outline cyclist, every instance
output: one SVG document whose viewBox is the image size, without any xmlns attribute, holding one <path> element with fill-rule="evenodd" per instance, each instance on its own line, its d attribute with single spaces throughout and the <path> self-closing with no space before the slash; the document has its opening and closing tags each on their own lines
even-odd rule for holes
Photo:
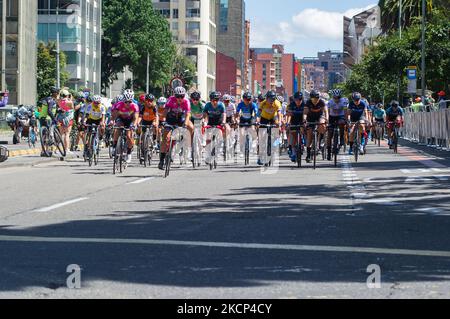
<svg viewBox="0 0 450 319">
<path fill-rule="evenodd" d="M 288 126 L 299 126 L 303 124 L 303 119 L 305 104 L 303 97 L 303 92 L 296 92 L 293 97 L 291 102 L 287 108 L 286 118 L 286 122 Z M 298 147 L 297 142 L 297 133 L 300 129 L 300 134 L 303 134 L 303 129 L 299 128 L 293 128 L 289 129 L 288 153 L 290 158 L 292 162 L 297 162 L 297 154 L 293 151 Z"/>
<path fill-rule="evenodd" d="M 191 108 L 191 119 L 190 119 L 193 124 L 200 121 L 201 122 L 203 118 L 204 105 L 201 100 L 201 96 L 199 92 L 197 91 L 193 91 L 190 96 Z"/>
<path fill-rule="evenodd" d="M 191 104 L 188 98 L 186 98 L 186 89 L 180 86 L 174 89 L 174 96 L 170 97 L 165 106 L 165 111 L 163 116 L 166 120 L 167 124 L 172 126 L 185 127 L 191 129 L 192 125 L 190 121 Z M 170 145 L 169 146 L 172 130 L 165 129 L 163 133 L 163 141 L 161 146 L 160 161 L 158 168 L 163 171 L 164 168 L 164 161 Z"/>
<path fill-rule="evenodd" d="M 262 102 L 265 101 L 265 98 L 263 94 L 259 94 L 257 98 L 257 102 L 258 108 Z"/>
<path fill-rule="evenodd" d="M 403 109 L 400 107 L 399 102 L 394 100 L 390 103 L 390 107 L 386 110 L 386 117 L 388 124 L 387 123 L 387 128 L 389 139 L 389 143 L 388 143 L 391 149 L 393 148 L 392 141 L 393 132 L 394 124 L 398 126 L 398 127 L 402 127 L 404 118 L 403 120 L 404 113 Z"/>
<path fill-rule="evenodd" d="M 97 95 L 92 96 L 92 101 L 86 108 L 84 113 L 85 115 L 83 121 L 84 126 L 89 125 L 96 125 L 98 128 L 99 137 L 99 141 L 101 141 L 105 130 L 106 116 L 106 107 L 102 103 L 101 96 Z M 84 150 L 87 151 L 87 145 L 85 144 Z M 91 128 L 87 131 L 90 132 Z"/>
<path fill-rule="evenodd" d="M 166 120 L 165 110 L 165 106 L 167 102 L 167 99 L 163 96 L 157 100 L 157 108 L 159 123 L 157 134 L 157 144 L 156 148 L 159 150 L 160 148 L 162 132 L 162 127 L 164 127 Z"/>
<path fill-rule="evenodd" d="M 159 118 L 158 109 L 157 105 L 155 101 L 155 96 L 151 94 L 144 95 L 144 100 L 141 106 L 140 111 L 140 125 L 147 126 L 153 126 L 153 138 L 156 138 L 157 129 L 159 126 Z M 142 130 L 142 134 L 145 134 L 147 129 L 145 126 Z"/>
<path fill-rule="evenodd" d="M 226 94 L 223 97 L 223 103 L 225 107 L 226 111 L 226 123 L 230 125 L 234 123 L 236 111 L 236 107 L 234 103 L 233 101 L 232 103 L 232 98 L 230 95 Z"/>
<path fill-rule="evenodd" d="M 139 119 L 139 108 L 137 104 L 133 102 L 134 100 L 134 92 L 130 89 L 128 89 L 123 92 L 123 97 L 124 101 L 121 101 L 115 104 L 112 109 L 112 120 L 116 126 L 125 128 L 130 129 L 127 133 L 127 155 L 126 162 L 131 164 L 131 156 L 133 149 L 134 145 L 134 141 L 133 134 L 137 126 Z M 114 130 L 114 137 L 113 142 L 114 154 L 120 134 L 120 130 Z"/>
<path fill-rule="evenodd" d="M 69 150 L 70 146 L 70 135 L 74 121 L 74 104 L 72 100 L 72 97 L 69 91 L 63 88 L 60 93 L 60 98 L 57 102 L 57 109 L 56 120 L 58 123 L 58 127 L 66 150 Z"/>
<path fill-rule="evenodd" d="M 356 125 L 356 121 L 360 123 L 360 130 L 362 137 L 359 153 L 364 154 L 364 146 L 367 140 L 367 135 L 365 131 L 366 121 L 370 126 L 370 120 L 368 112 L 368 105 L 362 98 L 361 94 L 358 92 L 354 92 L 352 95 L 352 100 L 349 104 L 347 114 L 347 118 L 349 122 L 353 123 L 350 128 L 350 140 L 349 155 L 353 155 L 353 148 L 355 132 L 354 131 Z"/>
<path fill-rule="evenodd" d="M 210 100 L 211 101 L 207 103 L 204 108 L 204 121 L 205 125 L 210 126 L 221 126 L 221 130 L 225 140 L 226 138 L 226 132 L 227 128 L 226 121 L 226 109 L 224 104 L 220 100 L 221 93 L 214 91 L 209 94 Z M 210 152 L 208 152 L 207 157 L 205 161 L 208 166 L 210 162 Z M 207 137 L 207 144 L 210 144 L 210 139 L 211 138 Z"/>
<path fill-rule="evenodd" d="M 346 122 L 345 117 L 347 110 L 349 102 L 347 98 L 342 97 L 342 90 L 336 89 L 329 92 L 332 97 L 333 98 L 329 100 L 327 105 L 329 113 L 329 132 L 327 144 L 328 151 L 327 154 L 327 160 L 331 161 L 331 153 L 332 143 L 334 132 L 335 127 L 339 125 L 340 139 L 340 145 L 338 146 L 343 146 L 344 142 L 345 126 Z"/>
<path fill-rule="evenodd" d="M 320 93 L 314 90 L 310 91 L 310 97 L 306 103 L 303 118 L 305 122 L 312 123 L 319 123 L 318 128 L 318 132 L 320 133 L 319 146 L 320 146 L 323 135 L 326 131 L 326 124 L 328 120 L 328 110 L 326 104 L 324 100 L 320 98 Z M 309 125 L 307 128 L 307 155 L 306 160 L 309 164 L 311 161 L 311 148 L 313 140 L 313 133 L 314 125 Z M 318 150 L 314 150 L 315 153 Z"/>
<path fill-rule="evenodd" d="M 84 114 L 86 106 L 86 101 L 85 94 L 82 92 L 78 92 L 74 103 L 74 123 L 77 129 L 77 135 L 76 142 L 74 146 L 74 150 L 77 151 L 80 140 L 84 139 L 84 128 L 82 124 L 83 124 L 84 120 Z"/>
<path fill-rule="evenodd" d="M 385 112 L 384 107 L 381 103 L 377 103 L 374 108 L 372 115 L 372 123 L 379 123 L 380 125 L 384 126 L 386 121 L 386 110 Z M 376 136 L 376 131 L 375 133 L 376 125 L 374 124 L 372 128 L 372 137 Z M 383 137 L 379 137 L 382 139 L 383 139 Z"/>
<path fill-rule="evenodd" d="M 236 123 L 248 125 L 252 125 L 248 130 L 252 136 L 253 141 L 257 142 L 257 136 L 256 131 L 254 127 L 255 122 L 258 115 L 258 107 L 256 103 L 252 101 L 252 94 L 249 92 L 245 92 L 243 95 L 243 101 L 239 103 L 236 110 L 235 119 Z M 240 145 L 241 154 L 242 156 L 245 148 L 245 142 L 244 138 L 245 128 L 240 129 Z"/>
<path fill-rule="evenodd" d="M 282 105 L 277 99 L 277 94 L 273 91 L 268 91 L 266 94 L 266 99 L 260 103 L 259 108 L 259 118 L 258 122 L 263 125 L 274 125 L 278 126 L 280 122 L 281 116 L 281 109 Z M 266 141 L 267 129 L 261 129 L 259 136 L 260 140 L 260 145 L 259 149 L 260 157 L 258 160 L 258 165 L 263 165 L 261 158 L 263 154 L 265 154 L 267 146 L 266 143 L 261 143 L 261 141 Z"/>
</svg>

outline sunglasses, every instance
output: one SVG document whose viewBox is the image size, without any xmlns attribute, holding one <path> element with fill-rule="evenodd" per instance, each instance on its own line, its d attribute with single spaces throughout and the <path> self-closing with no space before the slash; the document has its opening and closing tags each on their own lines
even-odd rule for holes
<svg viewBox="0 0 450 319">
<path fill-rule="evenodd" d="M 178 99 L 180 99 L 184 98 L 184 95 L 176 95 L 175 97 Z"/>
<path fill-rule="evenodd" d="M 249 101 L 253 100 L 250 98 L 244 98 L 244 100 Z"/>
<path fill-rule="evenodd" d="M 215 102 L 219 102 L 219 99 L 214 99 L 211 101 Z"/>
</svg>

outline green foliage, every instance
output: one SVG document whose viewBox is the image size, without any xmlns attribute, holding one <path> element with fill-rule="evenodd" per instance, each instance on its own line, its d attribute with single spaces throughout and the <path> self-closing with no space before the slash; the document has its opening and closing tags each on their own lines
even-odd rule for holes
<svg viewBox="0 0 450 319">
<path fill-rule="evenodd" d="M 174 76 L 177 76 L 184 80 L 186 88 L 190 88 L 194 84 L 196 75 L 196 66 L 192 59 L 180 53 L 176 55 L 174 63 L 174 67 L 172 72 Z"/>
<path fill-rule="evenodd" d="M 41 42 L 38 46 L 37 67 L 37 90 L 38 100 L 39 100 L 49 95 L 50 89 L 52 86 L 56 86 L 57 78 L 56 55 L 56 43 L 52 42 L 45 44 Z M 69 74 L 65 70 L 67 58 L 63 51 L 60 54 L 60 73 L 61 87 L 63 87 L 69 78 Z"/>
<path fill-rule="evenodd" d="M 384 95 L 387 100 L 397 98 L 397 82 L 400 77 L 401 92 L 405 92 L 407 84 L 406 71 L 407 66 L 417 66 L 420 75 L 421 55 L 421 28 L 420 21 L 415 20 L 412 25 L 403 32 L 402 39 L 399 38 L 398 33 L 393 33 L 384 37 L 380 37 L 361 62 L 353 67 L 351 75 L 345 85 L 346 92 L 361 91 L 365 96 L 370 96 L 374 99 L 381 100 Z M 426 81 L 428 89 L 436 91 L 447 88 L 450 83 L 450 43 L 449 39 L 450 33 L 450 20 L 445 18 L 445 13 L 435 10 L 427 23 L 426 36 Z"/>
<path fill-rule="evenodd" d="M 110 81 L 116 79 L 118 73 L 122 72 L 125 66 L 129 66 L 134 75 L 133 86 L 137 89 L 145 89 L 146 80 L 147 52 L 150 57 L 150 80 L 151 86 L 161 86 L 167 83 L 171 76 L 172 67 L 175 54 L 175 49 L 168 23 L 162 16 L 153 9 L 152 2 L 147 0 L 109 0 L 103 2 L 103 18 L 102 25 L 104 32 L 102 42 L 102 87 L 104 91 L 110 86 Z"/>
</svg>

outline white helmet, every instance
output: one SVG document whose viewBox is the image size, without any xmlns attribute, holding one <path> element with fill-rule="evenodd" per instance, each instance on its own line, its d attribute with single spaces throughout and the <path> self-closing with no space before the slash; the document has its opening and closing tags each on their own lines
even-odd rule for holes
<svg viewBox="0 0 450 319">
<path fill-rule="evenodd" d="M 133 91 L 134 90 L 128 89 L 124 91 L 123 94 L 125 101 L 132 101 L 134 99 L 134 95 L 135 95 Z"/>
<path fill-rule="evenodd" d="M 165 97 L 161 97 L 157 100 L 157 104 L 160 105 L 165 105 L 167 103 L 167 99 Z"/>
<path fill-rule="evenodd" d="M 181 87 L 176 87 L 174 90 L 174 94 L 177 95 L 186 95 L 186 90 L 185 88 L 180 86 Z"/>
<path fill-rule="evenodd" d="M 100 95 L 94 95 L 92 98 L 92 102 L 97 103 L 101 103 L 102 101 L 102 99 Z"/>
<path fill-rule="evenodd" d="M 230 95 L 229 94 L 225 94 L 222 99 L 224 100 L 222 101 L 231 101 L 232 99 Z"/>
</svg>

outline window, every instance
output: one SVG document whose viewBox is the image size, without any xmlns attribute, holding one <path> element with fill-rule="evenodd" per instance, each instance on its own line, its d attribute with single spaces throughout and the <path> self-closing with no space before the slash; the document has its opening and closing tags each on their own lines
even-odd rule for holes
<svg viewBox="0 0 450 319">
<path fill-rule="evenodd" d="M 199 41 L 200 37 L 200 22 L 197 22 L 190 21 L 186 22 L 186 37 L 187 41 Z"/>
<path fill-rule="evenodd" d="M 172 18 L 177 19 L 178 19 L 179 15 L 179 10 L 177 9 L 173 9 L 173 14 Z"/>
<path fill-rule="evenodd" d="M 189 18 L 196 18 L 200 17 L 200 9 L 198 8 L 188 8 L 186 11 L 186 17 Z"/>
<path fill-rule="evenodd" d="M 220 0 L 219 17 L 220 18 L 219 23 L 219 31 L 222 32 L 227 32 L 228 30 L 228 0 Z"/>
<path fill-rule="evenodd" d="M 160 9 L 159 12 L 164 18 L 170 18 L 170 9 Z"/>
</svg>

